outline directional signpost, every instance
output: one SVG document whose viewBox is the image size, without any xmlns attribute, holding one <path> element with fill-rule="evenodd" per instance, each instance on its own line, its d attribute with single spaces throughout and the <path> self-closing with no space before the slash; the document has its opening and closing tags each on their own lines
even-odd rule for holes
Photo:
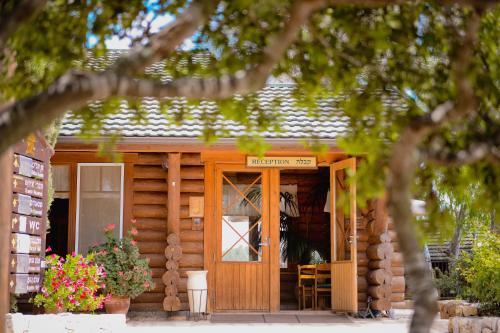
<svg viewBox="0 0 500 333">
<path fill-rule="evenodd" d="M 10 240 L 9 277 L 9 291 L 16 295 L 39 291 L 43 275 L 43 261 L 45 244 L 47 200 L 48 192 L 47 185 L 49 160 L 53 153 L 52 149 L 47 145 L 43 137 L 37 134 L 29 136 L 13 147 L 12 167 L 13 171 L 12 180 L 12 212 L 10 224 L 11 230 Z"/>
</svg>

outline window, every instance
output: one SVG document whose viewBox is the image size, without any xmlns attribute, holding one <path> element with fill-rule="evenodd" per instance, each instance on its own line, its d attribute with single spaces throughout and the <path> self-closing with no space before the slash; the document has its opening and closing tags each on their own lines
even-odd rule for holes
<svg viewBox="0 0 500 333">
<path fill-rule="evenodd" d="M 123 164 L 117 163 L 78 163 L 77 194 L 76 235 L 75 240 L 75 250 L 80 253 L 86 254 L 89 247 L 104 242 L 103 230 L 107 224 L 115 224 L 114 232 L 116 237 L 121 237 L 123 232 Z"/>
</svg>

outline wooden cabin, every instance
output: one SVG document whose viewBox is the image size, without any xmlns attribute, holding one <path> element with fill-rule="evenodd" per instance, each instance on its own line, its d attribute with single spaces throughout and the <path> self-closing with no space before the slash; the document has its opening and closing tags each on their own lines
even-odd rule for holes
<svg viewBox="0 0 500 333">
<path fill-rule="evenodd" d="M 63 254 L 72 251 L 85 252 L 88 247 L 102 240 L 102 229 L 109 223 L 117 224 L 116 235 L 123 235 L 134 223 L 139 232 L 135 237 L 142 255 L 149 259 L 156 285 L 154 290 L 143 294 L 133 300 L 132 310 L 160 310 L 176 308 L 176 298 L 180 300 L 180 309 L 188 309 L 185 270 L 208 270 L 208 304 L 210 312 L 229 311 L 253 311 L 274 312 L 297 309 L 297 265 L 312 262 L 331 263 L 331 295 L 322 305 L 335 311 L 357 312 L 366 307 L 368 295 L 372 298 L 371 308 L 383 310 L 399 306 L 404 300 L 405 285 L 403 263 L 393 228 L 382 201 L 372 201 L 362 208 L 356 205 L 356 185 L 346 181 L 346 172 L 353 172 L 362 157 L 348 156 L 337 147 L 335 140 L 348 131 L 348 119 L 324 102 L 325 113 L 313 118 L 308 117 L 305 111 L 294 109 L 287 99 L 291 97 L 292 86 L 279 83 L 269 85 L 260 93 L 263 101 L 279 94 L 283 104 L 282 132 L 264 134 L 271 147 L 262 160 L 237 150 L 236 139 L 244 129 L 234 122 L 224 122 L 227 136 L 208 147 L 197 138 L 202 134 L 203 110 L 191 110 L 192 118 L 181 125 L 170 124 L 162 115 L 155 100 L 144 100 L 143 105 L 147 112 L 147 123 L 134 123 L 129 109 L 124 107 L 104 123 L 103 136 L 119 128 L 122 138 L 115 148 L 121 155 L 120 163 L 98 155 L 96 143 L 84 143 L 76 136 L 82 126 L 78 119 L 68 116 L 64 119 L 52 161 L 54 176 L 55 199 L 49 214 L 51 223 L 47 242 L 56 253 Z M 315 136 L 330 148 L 324 155 L 316 155 L 303 147 L 303 140 Z M 172 234 L 180 235 L 181 258 L 169 254 L 167 237 Z"/>
</svg>

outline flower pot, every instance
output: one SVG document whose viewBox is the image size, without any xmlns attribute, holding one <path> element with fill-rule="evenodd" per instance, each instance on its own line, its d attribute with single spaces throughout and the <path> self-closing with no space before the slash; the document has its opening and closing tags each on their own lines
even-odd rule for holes
<svg viewBox="0 0 500 333">
<path fill-rule="evenodd" d="M 106 311 L 109 314 L 127 314 L 130 306 L 130 297 L 126 296 L 111 296 L 111 298 L 104 303 Z"/>
<path fill-rule="evenodd" d="M 206 270 L 201 270 L 199 271 L 187 271 L 186 273 L 188 277 L 187 284 L 188 298 L 190 310 L 191 313 L 206 313 L 207 297 L 207 282 L 206 278 L 207 272 Z"/>
<path fill-rule="evenodd" d="M 50 309 L 44 308 L 44 313 L 47 314 L 57 314 L 65 312 L 65 309 L 63 308 L 59 309 L 55 308 Z"/>
</svg>

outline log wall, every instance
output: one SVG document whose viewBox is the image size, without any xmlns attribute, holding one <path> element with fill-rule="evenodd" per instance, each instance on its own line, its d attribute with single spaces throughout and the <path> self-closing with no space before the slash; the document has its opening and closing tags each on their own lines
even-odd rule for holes
<svg viewBox="0 0 500 333">
<path fill-rule="evenodd" d="M 135 238 L 143 257 L 148 258 L 156 285 L 154 290 L 143 294 L 132 301 L 131 310 L 142 311 L 163 310 L 163 302 L 166 292 L 162 277 L 167 270 L 165 252 L 167 244 L 168 191 L 167 183 L 168 169 L 161 168 L 168 156 L 164 153 L 140 153 L 133 167 L 133 216 L 137 221 L 136 226 L 139 232 Z M 367 295 L 381 293 L 387 294 L 394 308 L 404 300 L 404 267 L 392 223 L 388 217 L 388 226 L 385 238 L 390 254 L 384 264 L 378 257 L 387 254 L 380 249 L 372 247 L 380 241 L 372 237 L 375 230 L 370 233 L 370 225 L 375 219 L 375 204 L 358 211 L 357 232 L 358 294 L 359 310 L 366 308 Z M 180 278 L 177 289 L 183 311 L 188 308 L 186 285 L 187 280 L 186 271 L 203 269 L 203 223 L 194 227 L 189 216 L 189 196 L 204 196 L 204 168 L 198 153 L 181 153 L 180 214 L 180 241 L 182 248 L 182 256 L 178 263 Z M 298 184 L 298 196 L 301 218 L 301 230 L 308 234 L 311 240 L 319 242 L 329 241 L 329 219 L 323 211 L 324 203 L 320 203 L 313 211 L 306 211 L 306 195 L 324 179 L 310 175 L 300 175 L 282 174 L 281 184 Z M 387 275 L 381 273 L 380 268 L 388 268 L 392 279 L 388 288 L 377 288 L 382 280 L 386 281 Z"/>
<path fill-rule="evenodd" d="M 148 259 L 153 272 L 154 281 L 156 285 L 154 290 L 142 294 L 132 301 L 131 309 L 138 311 L 162 311 L 165 294 L 165 285 L 162 281 L 162 277 L 166 271 L 166 261 L 165 252 L 169 230 L 167 230 L 168 207 L 168 188 L 167 183 L 168 169 L 161 168 L 167 158 L 167 153 L 139 153 L 138 159 L 133 166 L 133 216 L 136 220 L 136 226 L 139 232 L 135 238 L 137 242 L 142 256 Z M 202 196 L 204 191 L 204 170 L 199 153 L 182 153 L 181 157 L 180 238 L 182 249 L 182 256 L 178 264 L 179 266 L 180 279 L 177 287 L 182 309 L 187 309 L 186 276 L 185 271 L 203 269 L 203 224 L 193 229 L 192 220 L 189 216 L 189 196 Z"/>
</svg>

